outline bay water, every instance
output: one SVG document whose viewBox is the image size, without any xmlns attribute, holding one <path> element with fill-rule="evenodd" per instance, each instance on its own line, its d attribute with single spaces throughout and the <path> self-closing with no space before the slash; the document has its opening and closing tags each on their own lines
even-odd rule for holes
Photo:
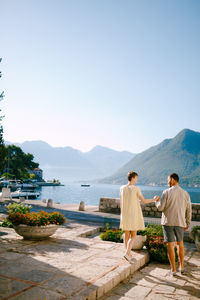
<svg viewBox="0 0 200 300">
<path fill-rule="evenodd" d="M 79 201 L 84 201 L 86 205 L 90 205 L 99 206 L 99 198 L 119 198 L 119 191 L 121 185 L 107 184 L 92 184 L 88 187 L 83 187 L 80 183 L 66 182 L 65 181 L 64 186 L 46 187 L 41 187 L 41 194 L 38 200 L 44 199 L 53 199 L 54 202 L 58 202 L 62 204 L 77 204 L 81 202 Z M 163 191 L 169 187 L 165 186 L 150 186 L 138 185 L 140 188 L 144 197 L 148 199 L 148 198 L 152 198 L 156 195 L 161 196 Z M 200 203 L 200 188 L 183 188 L 187 190 L 190 195 L 192 203 Z"/>
</svg>

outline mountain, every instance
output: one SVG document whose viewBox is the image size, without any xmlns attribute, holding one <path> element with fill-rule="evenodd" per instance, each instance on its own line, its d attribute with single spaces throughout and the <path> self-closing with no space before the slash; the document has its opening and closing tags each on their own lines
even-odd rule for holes
<svg viewBox="0 0 200 300">
<path fill-rule="evenodd" d="M 134 157 L 134 154 L 126 151 L 117 151 L 101 146 L 97 146 L 88 152 L 82 152 L 78 150 L 71 147 L 52 147 L 47 143 L 43 141 L 26 141 L 23 143 L 14 143 L 16 146 L 20 146 L 25 153 L 32 153 L 34 156 L 34 161 L 40 163 L 40 168 L 44 170 L 45 179 L 58 178 L 60 179 L 66 177 L 69 181 L 69 178 L 73 179 L 90 179 L 99 178 L 111 175 L 112 173 L 116 171 L 127 162 Z M 6 141 L 6 144 L 13 144 L 11 143 Z"/>
<path fill-rule="evenodd" d="M 66 166 L 70 168 L 71 167 L 79 167 L 84 168 L 88 167 L 88 168 L 92 167 L 89 161 L 82 156 L 82 152 L 71 147 L 53 147 L 51 146 L 47 143 L 43 141 L 25 141 L 24 143 L 20 144 L 18 144 L 22 149 L 25 153 L 32 153 L 34 156 L 35 161 L 36 161 L 41 165 L 39 166 L 50 167 L 48 166 L 55 167 L 61 167 Z"/>
<path fill-rule="evenodd" d="M 133 170 L 139 174 L 138 179 L 138 184 L 154 184 L 158 185 L 167 183 L 167 177 L 170 173 L 175 172 L 179 174 L 180 178 L 180 183 L 187 185 L 191 184 L 192 185 L 199 184 L 200 180 L 200 133 L 188 129 L 184 129 L 173 138 L 165 140 L 159 144 L 150 148 L 143 152 L 137 155 L 111 176 L 104 179 L 103 182 L 108 183 L 115 183 L 122 184 L 127 182 L 127 175 L 128 171 Z"/>
<path fill-rule="evenodd" d="M 112 149 L 100 146 L 95 146 L 91 151 L 84 153 L 84 156 L 96 169 L 101 170 L 103 169 L 103 172 L 106 174 L 110 173 L 111 174 L 119 169 L 119 167 L 123 166 L 125 161 L 126 162 L 127 162 L 134 157 L 134 154 L 127 151 L 121 151 L 112 150 Z"/>
</svg>

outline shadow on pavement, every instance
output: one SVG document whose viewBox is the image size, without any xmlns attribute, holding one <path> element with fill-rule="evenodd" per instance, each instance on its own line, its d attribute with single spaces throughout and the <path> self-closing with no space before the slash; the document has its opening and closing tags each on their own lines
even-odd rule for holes
<svg viewBox="0 0 200 300">
<path fill-rule="evenodd" d="M 76 261 L 81 259 L 81 253 L 83 254 L 88 252 L 88 246 L 81 242 L 66 239 L 52 238 L 47 240 L 35 242 L 28 242 L 20 239 L 18 240 L 9 240 L 7 244 L 9 248 L 8 252 L 6 248 L 1 250 L 0 255 L 0 299 L 29 300 L 45 300 L 70 299 L 70 297 L 75 296 L 81 292 L 85 293 L 88 288 L 88 281 L 90 278 L 79 277 L 74 274 L 76 270 Z M 94 289 L 96 285 L 90 285 L 90 289 Z"/>
</svg>

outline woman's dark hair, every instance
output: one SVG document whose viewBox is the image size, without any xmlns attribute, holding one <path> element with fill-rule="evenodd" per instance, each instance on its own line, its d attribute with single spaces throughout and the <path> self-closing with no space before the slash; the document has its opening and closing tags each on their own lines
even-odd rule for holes
<svg viewBox="0 0 200 300">
<path fill-rule="evenodd" d="M 129 172 L 128 173 L 127 177 L 129 182 L 130 180 L 131 182 L 131 179 L 136 177 L 137 176 L 139 175 L 135 172 L 131 171 Z"/>
<path fill-rule="evenodd" d="M 168 176 L 171 178 L 172 178 L 177 182 L 179 182 L 179 178 L 178 174 L 174 173 L 173 173 Z"/>
</svg>

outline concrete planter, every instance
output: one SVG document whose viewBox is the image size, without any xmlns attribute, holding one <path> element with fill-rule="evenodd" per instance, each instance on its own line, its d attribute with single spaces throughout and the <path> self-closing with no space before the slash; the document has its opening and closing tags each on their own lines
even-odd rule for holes
<svg viewBox="0 0 200 300">
<path fill-rule="evenodd" d="M 142 249 L 146 240 L 146 236 L 138 235 L 136 235 L 136 239 L 132 248 L 132 250 L 138 250 Z M 124 233 L 123 235 L 123 241 L 124 239 Z"/>
<path fill-rule="evenodd" d="M 21 225 L 14 225 L 14 230 L 20 235 L 24 237 L 24 239 L 33 240 L 40 240 L 45 239 L 54 234 L 58 227 L 59 226 L 55 224 L 51 224 L 46 226 L 30 226 L 23 224 L 19 224 Z"/>
<path fill-rule="evenodd" d="M 138 235 L 136 235 L 136 239 L 134 244 L 132 248 L 133 250 L 137 250 L 142 249 L 146 240 L 146 236 Z"/>
</svg>

